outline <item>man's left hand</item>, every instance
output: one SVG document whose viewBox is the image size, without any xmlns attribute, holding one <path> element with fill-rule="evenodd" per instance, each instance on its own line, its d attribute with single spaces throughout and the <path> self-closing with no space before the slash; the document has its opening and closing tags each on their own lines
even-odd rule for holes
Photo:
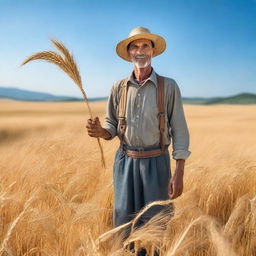
<svg viewBox="0 0 256 256">
<path fill-rule="evenodd" d="M 183 181 L 184 169 L 184 165 L 185 161 L 183 160 L 177 160 L 177 163 L 175 173 L 173 177 L 171 179 L 169 183 L 169 191 L 168 191 L 170 199 L 174 199 L 178 197 L 182 194 L 183 190 Z"/>
</svg>

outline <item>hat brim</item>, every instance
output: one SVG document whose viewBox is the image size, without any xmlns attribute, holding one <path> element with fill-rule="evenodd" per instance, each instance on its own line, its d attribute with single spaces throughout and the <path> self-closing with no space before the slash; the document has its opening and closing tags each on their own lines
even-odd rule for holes
<svg viewBox="0 0 256 256">
<path fill-rule="evenodd" d="M 164 38 L 158 35 L 150 33 L 142 33 L 130 37 L 119 42 L 116 47 L 116 51 L 118 55 L 118 56 L 127 61 L 131 62 L 131 60 L 127 51 L 127 47 L 129 43 L 135 40 L 140 39 L 147 39 L 153 41 L 155 50 L 153 56 L 154 57 L 161 54 L 166 48 L 166 42 Z"/>
</svg>

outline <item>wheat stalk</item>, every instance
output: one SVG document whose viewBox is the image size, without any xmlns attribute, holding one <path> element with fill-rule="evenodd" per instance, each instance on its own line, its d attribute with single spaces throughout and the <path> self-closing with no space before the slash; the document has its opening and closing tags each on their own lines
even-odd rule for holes
<svg viewBox="0 0 256 256">
<path fill-rule="evenodd" d="M 35 198 L 35 196 L 30 197 L 25 203 L 23 211 L 20 213 L 12 223 L 9 228 L 6 235 L 1 244 L 0 249 L 0 256 L 5 250 L 5 248 L 11 236 L 14 229 L 20 220 L 27 212 L 27 210 L 31 203 Z"/>
<path fill-rule="evenodd" d="M 99 247 L 100 243 L 104 242 L 109 239 L 115 234 L 122 230 L 131 226 L 131 230 L 130 234 L 131 234 L 135 231 L 134 230 L 135 225 L 143 214 L 150 208 L 156 205 L 160 205 L 164 206 L 169 204 L 174 201 L 170 199 L 167 200 L 155 201 L 148 204 L 142 208 L 136 216 L 135 218 L 134 218 L 130 221 L 126 223 L 112 229 L 106 232 L 99 236 L 96 240 L 96 243 Z M 126 244 L 125 245 L 126 247 Z"/>
<path fill-rule="evenodd" d="M 82 93 L 87 106 L 89 112 L 90 118 L 93 118 L 92 110 L 91 109 L 88 100 L 87 96 L 83 88 L 81 76 L 74 58 L 68 49 L 60 42 L 56 40 L 51 40 L 51 41 L 55 47 L 61 54 L 57 53 L 53 51 L 45 51 L 36 53 L 24 60 L 20 66 L 22 66 L 31 61 L 36 60 L 45 60 L 56 65 L 68 75 L 80 89 Z M 97 138 L 98 143 L 100 150 L 102 164 L 105 169 L 105 160 L 102 146 L 99 138 Z"/>
</svg>

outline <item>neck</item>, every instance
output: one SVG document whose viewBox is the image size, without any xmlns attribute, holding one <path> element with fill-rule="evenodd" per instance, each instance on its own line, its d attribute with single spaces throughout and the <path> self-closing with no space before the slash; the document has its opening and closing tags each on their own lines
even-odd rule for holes
<svg viewBox="0 0 256 256">
<path fill-rule="evenodd" d="M 142 81 L 149 77 L 151 73 L 152 69 L 151 65 L 148 66 L 144 68 L 136 68 L 138 67 L 134 66 L 134 73 L 135 77 L 138 81 Z"/>
</svg>

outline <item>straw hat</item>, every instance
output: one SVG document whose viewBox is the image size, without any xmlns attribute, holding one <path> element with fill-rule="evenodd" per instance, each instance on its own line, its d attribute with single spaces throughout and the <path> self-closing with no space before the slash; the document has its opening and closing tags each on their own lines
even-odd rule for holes
<svg viewBox="0 0 256 256">
<path fill-rule="evenodd" d="M 154 57 L 161 54 L 166 48 L 166 42 L 164 38 L 156 34 L 152 34 L 149 29 L 142 27 L 135 27 L 129 34 L 128 38 L 125 39 L 119 42 L 116 47 L 116 51 L 119 57 L 120 57 L 127 61 L 131 62 L 127 49 L 128 44 L 133 41 L 139 39 L 147 39 L 152 40 L 154 44 L 155 52 L 153 56 Z"/>
</svg>

